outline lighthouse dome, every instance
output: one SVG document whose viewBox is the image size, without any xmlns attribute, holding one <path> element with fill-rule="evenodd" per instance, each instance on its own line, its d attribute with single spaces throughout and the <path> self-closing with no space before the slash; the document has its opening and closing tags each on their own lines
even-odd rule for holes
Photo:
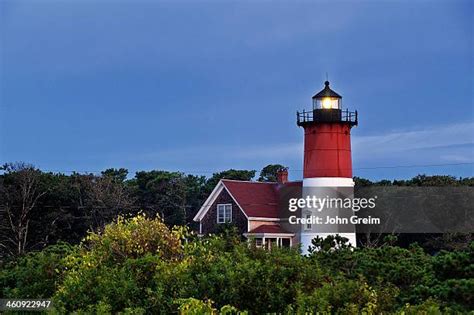
<svg viewBox="0 0 474 315">
<path fill-rule="evenodd" d="M 329 81 L 325 81 L 324 84 L 325 84 L 325 88 L 316 94 L 312 97 L 313 99 L 317 98 L 332 97 L 341 99 L 343 97 L 334 91 L 329 87 L 330 83 Z"/>
</svg>

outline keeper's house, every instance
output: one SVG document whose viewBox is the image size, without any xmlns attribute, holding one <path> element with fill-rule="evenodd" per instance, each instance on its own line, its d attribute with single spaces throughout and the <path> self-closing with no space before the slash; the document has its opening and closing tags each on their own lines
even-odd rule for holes
<svg viewBox="0 0 474 315">
<path fill-rule="evenodd" d="M 257 247 L 264 247 L 269 249 L 274 246 L 285 247 L 291 246 L 296 243 L 295 234 L 287 231 L 283 229 L 280 223 L 278 204 L 281 197 L 280 194 L 284 187 L 293 186 L 301 186 L 303 182 L 288 182 L 288 171 L 285 168 L 278 173 L 278 182 L 258 182 L 242 181 L 222 179 L 217 185 L 194 218 L 194 221 L 199 222 L 199 234 L 205 234 L 216 233 L 219 229 L 219 225 L 226 224 L 231 224 L 237 227 L 238 231 L 244 236 L 255 241 Z"/>
</svg>

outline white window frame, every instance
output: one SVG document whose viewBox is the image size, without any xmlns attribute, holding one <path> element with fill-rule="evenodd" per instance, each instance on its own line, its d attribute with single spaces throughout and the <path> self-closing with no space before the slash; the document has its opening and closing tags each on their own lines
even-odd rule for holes
<svg viewBox="0 0 474 315">
<path fill-rule="evenodd" d="M 232 204 L 228 204 L 217 204 L 217 223 L 220 224 L 228 223 L 232 223 Z M 223 207 L 223 216 L 224 220 L 222 222 L 220 219 L 220 209 L 222 209 Z M 229 211 L 228 220 L 228 222 L 226 219 L 227 215 L 226 211 Z M 227 208 L 228 207 L 230 208 Z"/>
<path fill-rule="evenodd" d="M 307 230 L 311 230 L 312 228 L 312 224 L 310 223 L 306 223 L 305 226 L 305 228 L 303 229 Z M 307 212 L 305 215 L 305 219 L 310 219 L 312 215 L 311 213 Z"/>
</svg>

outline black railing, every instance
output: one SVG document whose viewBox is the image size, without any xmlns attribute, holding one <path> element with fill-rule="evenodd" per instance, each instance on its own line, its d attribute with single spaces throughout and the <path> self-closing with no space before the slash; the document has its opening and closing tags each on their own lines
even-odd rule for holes
<svg viewBox="0 0 474 315">
<path fill-rule="evenodd" d="M 343 110 L 331 109 L 314 109 L 316 110 L 297 112 L 297 125 L 302 126 L 310 123 L 319 122 L 343 122 L 348 123 L 352 125 L 358 125 L 358 115 L 357 111 L 350 111 L 347 109 Z"/>
</svg>

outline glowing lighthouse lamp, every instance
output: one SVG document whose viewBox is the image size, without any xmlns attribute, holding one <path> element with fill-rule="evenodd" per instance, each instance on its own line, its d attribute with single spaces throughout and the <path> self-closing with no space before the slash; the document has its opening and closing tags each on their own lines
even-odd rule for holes
<svg viewBox="0 0 474 315">
<path fill-rule="evenodd" d="M 341 97 L 337 97 L 326 96 L 319 98 L 313 98 L 313 110 L 316 109 L 341 109 Z M 325 82 L 329 83 L 328 81 Z"/>
<path fill-rule="evenodd" d="M 303 198 L 315 196 L 319 198 L 353 198 L 354 184 L 352 177 L 351 142 L 350 137 L 351 128 L 358 124 L 357 111 L 352 112 L 347 109 L 342 110 L 342 96 L 331 89 L 327 80 L 323 89 L 312 97 L 313 107 L 311 111 L 297 112 L 297 125 L 304 128 L 304 160 L 303 183 Z M 338 234 L 349 239 L 351 245 L 356 246 L 355 226 L 348 224 L 303 224 L 299 235 L 303 253 L 306 253 L 312 239 L 318 236 L 323 238 L 332 235 Z M 303 209 L 301 214 L 302 218 L 309 218 L 314 215 L 322 217 L 322 221 L 326 221 L 326 214 L 332 217 L 349 217 L 353 213 L 344 209 L 331 208 L 318 213 L 313 209 Z"/>
</svg>

